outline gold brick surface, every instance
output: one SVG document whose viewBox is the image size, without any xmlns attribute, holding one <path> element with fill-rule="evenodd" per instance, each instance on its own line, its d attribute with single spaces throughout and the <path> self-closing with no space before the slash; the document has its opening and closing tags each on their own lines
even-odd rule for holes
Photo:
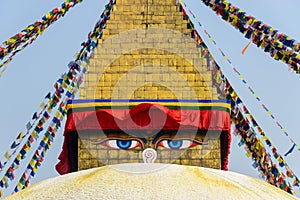
<svg viewBox="0 0 300 200">
<path fill-rule="evenodd" d="M 204 138 L 204 144 L 189 148 L 190 149 L 174 150 L 166 149 L 162 147 L 157 147 L 157 158 L 156 162 L 161 163 L 173 163 L 187 165 L 193 165 L 213 168 L 220 169 L 220 142 L 218 133 L 211 133 L 211 135 L 207 134 L 199 133 L 192 138 L 199 140 Z M 111 164 L 118 164 L 131 162 L 135 162 L 139 163 L 143 162 L 141 153 L 141 149 L 127 150 L 123 150 L 111 149 L 105 146 L 92 144 L 91 142 L 98 138 L 96 133 L 89 134 L 91 135 L 86 135 L 80 138 L 81 147 L 79 151 L 79 170 L 100 166 Z M 118 137 L 123 138 L 127 136 L 119 133 L 111 133 L 105 137 L 109 138 L 113 138 Z M 155 148 L 152 143 L 154 136 L 148 139 L 147 147 Z M 98 136 L 99 138 L 104 137 L 102 136 Z M 172 134 L 169 135 L 172 137 Z"/>
<path fill-rule="evenodd" d="M 201 51 L 190 37 L 192 31 L 188 27 L 188 22 L 183 19 L 183 14 L 175 0 L 117 0 L 103 33 L 103 38 L 98 41 L 99 45 L 94 53 L 94 57 L 90 62 L 89 71 L 85 77 L 84 87 L 80 88 L 80 99 L 217 99 L 217 89 L 212 87 L 212 75 L 208 69 L 207 62 L 201 55 Z M 105 165 L 132 162 L 142 162 L 141 149 L 129 150 L 113 150 L 101 145 L 96 145 L 91 142 L 100 137 L 94 133 L 86 133 L 79 136 L 78 149 L 78 169 L 81 170 Z M 218 134 L 205 135 L 207 145 L 199 145 L 183 151 L 174 151 L 157 148 L 158 155 L 157 162 L 200 166 L 221 169 L 220 138 Z M 120 137 L 119 133 L 112 136 Z"/>
</svg>

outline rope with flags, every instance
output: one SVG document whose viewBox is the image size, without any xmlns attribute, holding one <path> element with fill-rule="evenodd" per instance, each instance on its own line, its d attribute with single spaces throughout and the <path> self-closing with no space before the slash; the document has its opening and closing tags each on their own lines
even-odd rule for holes
<svg viewBox="0 0 300 200">
<path fill-rule="evenodd" d="M 23 160 L 28 152 L 31 148 L 33 142 L 38 141 L 39 136 L 44 132 L 44 134 L 25 171 L 14 189 L 14 193 L 29 186 L 31 180 L 44 160 L 47 151 L 50 147 L 56 135 L 57 131 L 61 126 L 61 124 L 66 115 L 66 102 L 70 99 L 72 99 L 78 90 L 83 80 L 84 73 L 88 70 L 89 60 L 93 55 L 94 50 L 98 45 L 98 39 L 102 38 L 103 30 L 110 15 L 115 0 L 110 0 L 100 17 L 100 19 L 96 24 L 92 32 L 88 33 L 88 40 L 82 44 L 82 49 L 75 56 L 75 61 L 71 61 L 68 65 L 69 71 L 63 74 L 54 85 L 55 88 L 54 97 L 51 102 L 47 107 L 47 111 L 49 112 L 54 109 L 59 105 L 47 129 L 44 129 L 44 126 L 50 117 L 50 115 L 44 116 L 46 110 L 40 119 L 39 119 L 37 124 L 32 131 L 30 135 L 20 151 L 17 155 L 12 164 L 6 171 L 0 182 L 0 188 L 9 188 L 9 181 L 15 180 L 15 171 L 19 168 L 21 160 Z"/>
<path fill-rule="evenodd" d="M 61 7 L 53 9 L 53 10 L 45 15 L 41 20 L 37 21 L 6 41 L 1 45 L 0 52 L 0 59 L 2 59 L 23 43 L 24 43 L 32 37 L 29 43 L 27 43 L 20 49 L 23 49 L 35 39 L 40 34 L 52 23 L 57 20 L 61 17 L 65 15 L 67 11 L 81 1 L 68 0 L 61 5 Z M 43 116 L 43 120 L 47 121 L 49 115 L 51 110 L 48 106 L 52 107 L 53 102 L 57 101 L 57 94 L 53 94 L 53 95 L 49 92 L 45 97 L 44 101 L 40 105 L 40 111 L 34 113 L 31 120 L 26 123 L 26 130 L 19 133 L 15 140 L 10 146 L 11 150 L 6 152 L 4 155 L 5 160 L 0 163 L 0 173 L 11 158 L 17 151 L 24 138 L 29 135 L 30 129 L 35 126 L 36 122 L 40 121 Z M 3 69 L 0 73 L 0 77 L 3 71 Z M 12 56 L 16 55 L 14 52 Z M 19 49 L 17 52 L 21 50 Z M 11 58 L 8 59 L 11 60 Z"/>
<path fill-rule="evenodd" d="M 257 101 L 258 101 L 265 112 L 272 120 L 275 124 L 288 139 L 292 144 L 292 146 L 285 155 L 286 156 L 293 152 L 295 148 L 299 150 L 300 152 L 300 148 L 293 139 L 294 138 L 291 138 L 286 130 L 276 118 L 275 116 L 266 105 L 267 104 L 264 104 L 262 100 L 256 93 L 253 89 L 244 78 L 243 76 L 238 70 L 236 66 L 234 66 L 230 59 L 225 54 L 223 50 L 218 46 L 216 42 L 204 27 L 200 22 L 199 20 L 187 6 L 183 1 L 183 5 L 191 15 L 198 25 L 202 28 L 204 33 L 208 38 L 209 40 L 215 47 L 220 53 L 224 59 L 224 60 L 228 62 L 235 74 L 237 74 L 237 75 L 240 80 L 247 88 Z"/>
<path fill-rule="evenodd" d="M 246 14 L 245 12 L 225 0 L 201 0 L 204 4 L 212 9 L 216 14 L 221 16 L 222 19 L 229 23 L 243 34 L 248 39 L 258 47 L 262 49 L 266 52 L 270 54 L 270 56 L 276 60 L 280 60 L 285 63 L 289 65 L 292 70 L 296 73 L 300 73 L 300 43 L 283 33 L 279 33 L 279 31 L 257 19 L 256 18 Z M 243 54 L 249 45 L 249 44 L 243 49 Z"/>
<path fill-rule="evenodd" d="M 64 79 L 70 81 L 68 88 L 64 88 L 66 91 L 56 112 L 54 117 L 52 118 L 51 122 L 46 131 L 39 145 L 31 159 L 26 169 L 14 190 L 15 193 L 22 189 L 26 188 L 29 184 L 31 179 L 35 174 L 38 168 L 44 160 L 45 155 L 47 151 L 50 147 L 56 135 L 57 130 L 61 127 L 61 123 L 64 119 L 66 114 L 66 108 L 65 110 L 67 100 L 72 98 L 78 89 L 80 84 L 82 80 L 85 69 L 81 71 L 81 68 L 77 65 L 76 68 L 70 68 L 71 74 L 66 73 L 67 79 Z"/>
<path fill-rule="evenodd" d="M 5 41 L 0 45 L 0 60 L 3 60 L 6 56 L 10 56 L 0 65 L 0 78 L 4 72 L 7 68 L 9 63 L 11 62 L 15 55 L 21 51 L 37 39 L 37 37 L 43 33 L 49 26 L 62 17 L 69 11 L 69 9 L 73 7 L 83 0 L 67 0 L 59 7 L 55 8 L 51 11 L 46 14 L 39 20 L 28 26 L 19 33 L 16 34 L 12 37 Z"/>
<path fill-rule="evenodd" d="M 213 72 L 214 85 L 219 89 L 220 98 L 230 99 L 232 104 L 231 107 L 232 112 L 231 117 L 233 124 L 235 124 L 235 134 L 242 138 L 239 146 L 245 145 L 246 154 L 248 157 L 252 157 L 253 163 L 253 167 L 258 169 L 263 177 L 264 176 L 269 183 L 278 187 L 290 193 L 293 193 L 292 185 L 295 186 L 299 186 L 299 180 L 297 177 L 280 154 L 262 129 L 257 123 L 235 91 L 223 74 L 220 68 L 215 61 L 191 21 L 185 9 L 189 10 L 189 13 L 195 18 L 195 16 L 183 1 L 180 1 L 183 13 L 185 17 L 189 22 L 192 29 L 192 36 L 196 41 L 201 50 L 203 58 L 208 60 L 208 68 Z M 279 164 L 280 167 L 284 168 L 285 173 L 282 173 L 274 162 L 272 161 L 271 156 L 266 150 L 263 144 L 252 127 L 256 128 L 269 148 L 272 150 L 272 154 Z M 291 185 L 286 178 L 286 176 L 294 181 Z M 198 19 L 197 23 L 202 26 Z M 215 42 L 214 40 L 210 42 Z"/>
<path fill-rule="evenodd" d="M 82 48 L 79 53 L 75 55 L 75 61 L 68 63 L 69 71 L 63 74 L 54 85 L 55 92 L 47 94 L 45 99 L 49 99 L 48 102 L 41 104 L 41 111 L 35 112 L 28 126 L 25 134 L 22 132 L 17 136 L 16 141 L 10 146 L 14 153 L 8 153 L 6 157 L 10 160 L 17 151 L 22 142 L 24 145 L 15 158 L 12 164 L 6 171 L 4 176 L 0 181 L 0 188 L 8 188 L 9 182 L 15 179 L 15 172 L 31 147 L 33 142 L 38 141 L 40 135 L 44 134 L 27 167 L 16 186 L 13 192 L 17 192 L 29 186 L 31 180 L 35 175 L 38 169 L 41 165 L 47 152 L 54 140 L 57 132 L 66 115 L 66 104 L 67 100 L 72 99 L 78 90 L 80 85 L 83 81 L 83 76 L 88 69 L 89 59 L 93 57 L 93 50 L 98 46 L 98 41 L 101 37 L 115 0 L 110 0 L 101 16 L 101 18 L 96 24 L 93 31 L 88 34 L 88 40 L 82 44 Z M 253 167 L 257 168 L 266 179 L 270 183 L 290 193 L 293 193 L 292 185 L 299 186 L 299 180 L 289 167 L 282 157 L 253 117 L 223 74 L 220 68 L 214 60 L 208 50 L 194 26 L 191 21 L 192 35 L 197 42 L 202 51 L 202 56 L 209 60 L 208 65 L 213 74 L 214 84 L 219 90 L 220 98 L 226 98 L 231 100 L 232 104 L 231 106 L 232 110 L 231 116 L 235 126 L 235 132 L 241 139 L 239 146 L 244 145 L 247 152 L 247 156 L 251 157 L 253 161 Z M 278 162 L 280 167 L 284 167 L 286 171 L 284 175 L 272 160 L 270 155 L 266 150 L 260 139 L 258 138 L 254 128 L 258 131 L 267 145 L 272 149 L 272 153 Z M 51 121 L 49 123 L 50 114 L 57 106 L 59 105 Z M 289 184 L 287 177 L 293 179 L 293 185 Z M 6 162 L 3 166 L 0 161 L 0 167 L 4 169 Z M 186 17 L 190 20 L 186 14 L 186 10 L 182 9 Z M 49 125 L 45 130 L 44 127 L 48 121 Z M 27 141 L 23 142 L 23 140 L 28 135 Z"/>
</svg>

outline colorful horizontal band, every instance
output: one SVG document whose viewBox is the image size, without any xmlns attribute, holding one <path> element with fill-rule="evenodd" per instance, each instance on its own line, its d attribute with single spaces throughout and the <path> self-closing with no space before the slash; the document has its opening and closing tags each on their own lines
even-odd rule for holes
<svg viewBox="0 0 300 200">
<path fill-rule="evenodd" d="M 230 103 L 230 100 L 199 100 L 181 99 L 75 99 L 71 100 L 68 100 L 68 104 L 88 103 L 97 102 L 97 103 L 104 102 L 141 102 L 145 103 L 154 102 L 172 102 L 195 103 Z"/>
<path fill-rule="evenodd" d="M 230 108 L 223 107 L 219 106 L 199 106 L 201 107 L 195 106 L 166 106 L 165 104 L 165 108 L 166 107 L 173 110 L 212 110 L 225 111 L 229 113 L 230 113 Z M 81 112 L 97 110 L 104 109 L 131 109 L 135 107 L 135 105 L 130 105 L 132 106 L 97 106 L 87 107 L 69 108 L 68 110 L 68 114 L 70 113 L 77 112 Z M 155 105 L 154 103 L 153 105 Z"/>
<path fill-rule="evenodd" d="M 133 100 L 135 101 L 129 100 L 73 100 L 68 102 L 67 109 L 68 113 L 73 112 L 89 111 L 103 109 L 130 109 L 134 107 L 143 103 L 150 104 L 158 104 L 166 107 L 170 109 L 178 110 L 182 109 L 183 110 L 216 110 L 225 111 L 230 113 L 230 105 L 229 101 L 217 100 L 180 100 L 176 102 L 176 100 Z"/>
</svg>

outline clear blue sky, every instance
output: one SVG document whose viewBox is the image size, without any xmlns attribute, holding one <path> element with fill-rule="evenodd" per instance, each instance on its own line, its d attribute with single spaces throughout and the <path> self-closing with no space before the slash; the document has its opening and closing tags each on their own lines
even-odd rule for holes
<svg viewBox="0 0 300 200">
<path fill-rule="evenodd" d="M 67 71 L 67 65 L 76 51 L 80 50 L 80 44 L 85 41 L 88 33 L 94 26 L 107 1 L 88 0 L 76 6 L 64 17 L 50 27 L 31 45 L 16 56 L 0 80 L 0 90 L 1 94 L 0 103 L 0 160 L 3 160 L 4 153 L 19 132 L 25 129 L 25 124 L 31 119 L 32 115 L 38 108 L 46 93 L 53 90 L 53 85 L 62 72 Z M 251 44 L 245 55 L 241 56 L 241 51 L 248 41 L 236 30 L 217 16 L 199 0 L 188 0 L 191 10 L 195 13 L 211 35 L 263 101 L 286 129 L 292 138 L 300 145 L 299 123 L 300 117 L 300 107 L 298 103 L 300 96 L 300 77 L 287 70 L 287 65 L 274 60 L 267 54 Z M 281 1 L 277 0 L 254 0 L 250 2 L 246 1 L 231 0 L 230 2 L 273 27 L 297 40 L 300 40 L 299 20 L 298 9 L 300 5 L 300 1 L 296 0 Z M 50 10 L 60 5 L 63 0 L 41 1 L 5 1 L 1 2 L 0 23 L 0 43 L 19 32 L 28 25 L 39 19 Z M 260 124 L 277 147 L 282 156 L 292 145 L 261 108 L 254 98 L 248 91 L 214 47 L 208 41 L 205 35 L 200 31 L 201 35 L 229 80 Z M 238 172 L 252 176 L 258 177 L 257 170 L 252 168 L 250 159 L 246 157 L 244 149 L 237 146 L 238 141 L 234 137 L 232 144 L 229 169 Z M 62 132 L 60 131 L 42 166 L 36 176 L 33 183 L 57 175 L 54 167 L 57 162 L 57 158 L 62 146 Z M 299 165 L 300 151 L 296 151 L 285 159 L 297 175 L 300 176 L 300 169 Z"/>
</svg>

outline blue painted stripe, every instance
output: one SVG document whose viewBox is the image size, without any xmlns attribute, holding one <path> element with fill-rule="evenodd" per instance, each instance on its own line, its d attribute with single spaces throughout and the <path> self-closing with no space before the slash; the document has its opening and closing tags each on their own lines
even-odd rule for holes
<svg viewBox="0 0 300 200">
<path fill-rule="evenodd" d="M 194 103 L 230 103 L 230 100 L 188 100 L 182 99 L 184 100 L 172 99 L 76 99 L 74 100 L 68 100 L 68 104 L 90 103 L 102 103 L 100 102 L 107 103 L 111 102 L 114 103 L 120 103 L 133 102 L 137 103 L 139 102 L 143 103 L 148 102 L 164 102 L 168 103 L 173 102 Z"/>
</svg>

